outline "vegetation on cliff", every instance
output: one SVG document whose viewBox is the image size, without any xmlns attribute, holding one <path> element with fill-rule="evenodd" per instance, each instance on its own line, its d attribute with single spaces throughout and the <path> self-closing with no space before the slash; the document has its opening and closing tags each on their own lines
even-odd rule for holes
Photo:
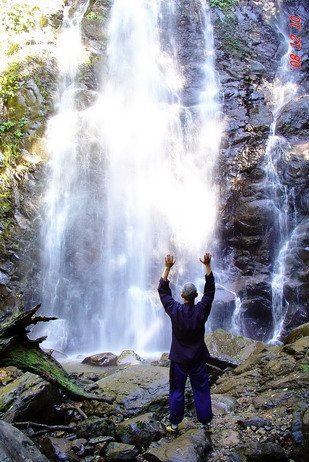
<svg viewBox="0 0 309 462">
<path fill-rule="evenodd" d="M 37 2 L 16 0 L 2 0 L 0 7 L 0 53 L 1 57 L 0 72 L 0 232 L 0 252 L 4 252 L 6 243 L 10 236 L 11 226 L 14 222 L 14 192 L 28 171 L 38 162 L 38 158 L 31 153 L 31 148 L 37 137 L 41 135 L 43 131 L 47 114 L 51 108 L 53 82 L 55 78 L 54 72 L 51 68 L 52 57 L 46 52 L 46 43 L 54 39 L 52 28 L 48 26 L 48 22 L 41 7 L 37 6 Z"/>
</svg>

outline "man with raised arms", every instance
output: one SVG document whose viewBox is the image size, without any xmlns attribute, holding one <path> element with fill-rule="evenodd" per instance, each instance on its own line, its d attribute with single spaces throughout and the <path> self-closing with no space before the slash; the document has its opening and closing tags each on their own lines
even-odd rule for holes
<svg viewBox="0 0 309 462">
<path fill-rule="evenodd" d="M 195 285 L 187 282 L 183 287 L 181 294 L 184 303 L 177 302 L 173 299 L 168 278 L 171 269 L 175 262 L 174 257 L 170 255 L 165 256 L 165 266 L 159 284 L 158 290 L 161 301 L 166 312 L 171 319 L 172 327 L 172 340 L 169 357 L 170 361 L 170 391 L 169 396 L 170 418 L 170 425 L 165 428 L 170 433 L 175 435 L 179 433 L 178 426 L 184 416 L 184 394 L 187 377 L 189 377 L 192 388 L 198 420 L 206 429 L 212 418 L 211 398 L 206 363 L 209 353 L 204 340 L 206 322 L 210 312 L 215 292 L 215 282 L 211 267 L 211 255 L 207 252 L 200 261 L 204 265 L 205 273 L 204 293 L 201 301 L 195 304 L 195 299 L 198 295 Z"/>
</svg>

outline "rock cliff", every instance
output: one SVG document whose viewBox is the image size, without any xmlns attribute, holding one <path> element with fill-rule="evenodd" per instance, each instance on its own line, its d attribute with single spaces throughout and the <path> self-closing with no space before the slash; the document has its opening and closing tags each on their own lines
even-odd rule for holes
<svg viewBox="0 0 309 462">
<path fill-rule="evenodd" d="M 217 173 L 217 182 L 220 187 L 217 254 L 220 258 L 229 289 L 241 300 L 240 322 L 244 334 L 255 339 L 270 339 L 274 328 L 273 306 L 275 297 L 272 285 L 274 274 L 283 275 L 282 306 L 286 331 L 308 319 L 307 301 L 308 297 L 308 155 L 306 115 L 308 108 L 305 58 L 301 69 L 291 70 L 298 93 L 274 115 L 273 95 L 280 62 L 286 45 L 284 35 L 289 32 L 289 15 L 306 18 L 305 2 L 298 2 L 297 6 L 288 0 L 278 3 L 260 0 L 253 3 L 242 0 L 238 2 L 210 2 L 216 52 L 216 66 L 221 87 L 222 113 L 225 129 Z M 21 298 L 27 308 L 40 301 L 39 250 L 42 190 L 44 186 L 44 165 L 46 161 L 45 135 L 46 121 L 52 112 L 58 75 L 55 66 L 56 38 L 61 26 L 64 5 L 60 2 L 46 2 L 47 7 L 29 7 L 21 32 L 13 21 L 5 25 L 11 36 L 9 49 L 2 49 L 8 67 L 2 69 L 0 101 L 1 163 L 1 242 L 0 287 L 1 310 L 7 312 L 16 310 Z M 83 20 L 82 27 L 87 59 L 81 66 L 78 78 L 80 89 L 77 104 L 79 108 L 86 108 L 96 100 L 106 56 L 106 28 L 111 1 L 92 0 Z M 192 82 L 198 82 L 197 64 L 203 57 L 197 44 L 202 40 L 197 25 L 200 20 L 194 1 L 183 0 L 178 6 L 178 23 L 180 46 L 179 58 L 186 72 L 188 84 L 184 89 L 183 100 L 188 107 L 193 104 Z M 217 316 L 211 328 L 231 329 L 231 314 L 235 307 L 235 300 L 218 300 L 216 306 Z M 282 137 L 284 146 L 279 147 L 271 158 L 276 174 L 276 182 L 270 173 L 268 149 L 274 117 L 276 120 L 276 136 Z M 305 22 L 301 34 L 304 51 L 308 35 Z"/>
</svg>

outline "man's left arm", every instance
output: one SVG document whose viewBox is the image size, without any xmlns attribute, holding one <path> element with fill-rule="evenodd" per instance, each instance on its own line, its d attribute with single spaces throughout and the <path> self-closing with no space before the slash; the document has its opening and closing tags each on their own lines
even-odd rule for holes
<svg viewBox="0 0 309 462">
<path fill-rule="evenodd" d="M 215 279 L 211 267 L 211 256 L 208 252 L 204 256 L 203 260 L 199 259 L 203 264 L 205 268 L 205 277 L 204 294 L 200 302 L 202 306 L 203 311 L 203 315 L 206 321 L 210 313 L 212 304 L 214 298 L 215 292 Z"/>
</svg>

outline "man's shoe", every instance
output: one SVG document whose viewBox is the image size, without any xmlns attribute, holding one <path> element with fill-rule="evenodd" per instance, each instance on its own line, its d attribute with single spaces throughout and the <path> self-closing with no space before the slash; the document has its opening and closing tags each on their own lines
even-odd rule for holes
<svg viewBox="0 0 309 462">
<path fill-rule="evenodd" d="M 179 434 L 179 430 L 178 425 L 175 429 L 172 425 L 169 425 L 165 427 L 166 431 L 170 434 L 174 436 L 180 435 Z"/>
<path fill-rule="evenodd" d="M 212 431 L 210 427 L 210 423 L 206 423 L 208 424 L 201 424 L 201 428 L 207 432 L 210 433 L 212 433 Z"/>
</svg>

